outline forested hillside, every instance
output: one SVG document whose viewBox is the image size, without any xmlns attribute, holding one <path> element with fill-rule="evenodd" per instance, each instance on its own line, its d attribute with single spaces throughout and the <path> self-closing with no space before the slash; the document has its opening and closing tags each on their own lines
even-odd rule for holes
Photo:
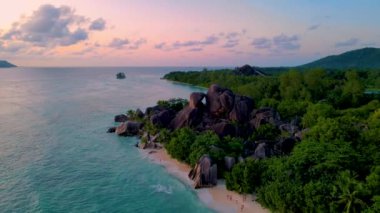
<svg viewBox="0 0 380 213">
<path fill-rule="evenodd" d="M 362 49 L 354 50 L 350 51 L 337 55 L 328 56 L 324 58 L 318 60 L 298 67 L 300 68 L 317 68 L 340 69 L 345 69 L 354 68 L 358 69 L 369 68 L 380 68 L 380 48 L 364 48 Z"/>
<path fill-rule="evenodd" d="M 276 76 L 244 76 L 236 75 L 229 70 L 198 72 L 175 72 L 165 75 L 165 79 L 207 87 L 214 83 L 229 88 L 235 93 L 251 97 L 255 102 L 255 108 L 269 107 L 279 112 L 281 119 L 294 123 L 298 122 L 302 129 L 301 141 L 297 142 L 290 154 L 284 154 L 262 159 L 247 158 L 233 167 L 232 171 L 223 174 L 226 179 L 227 187 L 240 193 L 257 193 L 259 202 L 275 212 L 380 212 L 380 97 L 378 93 L 380 86 L 380 72 L 376 70 L 358 72 L 354 70 L 331 72 L 321 69 L 313 69 L 305 71 L 292 70 Z M 263 140 L 267 143 L 282 137 L 289 137 L 288 133 L 278 130 L 269 122 L 255 130 L 249 138 L 226 138 L 221 140 L 212 133 L 196 133 L 188 129 L 180 129 L 169 136 L 168 150 L 174 157 L 193 163 L 198 158 L 193 157 L 193 152 L 199 156 L 199 152 L 211 152 L 208 145 L 213 144 L 221 147 L 232 156 L 244 156 L 243 149 L 248 144 L 256 144 Z M 170 149 L 175 146 L 183 149 Z"/>
</svg>

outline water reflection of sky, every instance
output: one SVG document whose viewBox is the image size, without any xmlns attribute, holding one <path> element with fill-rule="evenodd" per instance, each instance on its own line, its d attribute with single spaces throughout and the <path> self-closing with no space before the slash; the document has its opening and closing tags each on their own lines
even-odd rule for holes
<svg viewBox="0 0 380 213">
<path fill-rule="evenodd" d="M 172 210 L 177 208 L 187 212 L 201 205 L 194 194 L 186 188 L 178 181 L 169 177 L 161 167 L 149 163 L 140 156 L 133 145 L 135 138 L 122 138 L 105 133 L 107 127 L 114 125 L 113 116 L 138 107 L 142 109 L 155 104 L 157 100 L 178 97 L 187 98 L 191 92 L 202 90 L 194 87 L 175 84 L 160 79 L 164 73 L 173 70 L 168 68 L 48 68 L 41 69 L 32 68 L 19 68 L 0 71 L 0 210 L 14 210 L 16 205 L 21 211 L 53 207 L 59 211 L 66 212 L 78 208 L 85 209 L 84 202 L 107 209 L 138 209 L 143 208 Z M 149 185 L 160 184 L 173 186 L 172 196 L 176 199 L 175 207 L 165 205 L 167 198 L 159 193 L 152 194 L 148 197 L 144 195 L 153 190 Z M 126 79 L 117 81 L 115 74 L 121 71 L 126 72 Z M 145 203 L 131 202 L 134 199 Z M 208 212 L 204 207 L 200 212 Z M 115 200 L 120 205 L 115 205 Z"/>
</svg>

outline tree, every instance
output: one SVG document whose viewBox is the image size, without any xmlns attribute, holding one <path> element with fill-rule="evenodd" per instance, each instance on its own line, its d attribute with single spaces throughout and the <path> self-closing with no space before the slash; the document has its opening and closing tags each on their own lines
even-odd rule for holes
<svg viewBox="0 0 380 213">
<path fill-rule="evenodd" d="M 380 195 L 376 195 L 372 198 L 372 202 L 373 202 L 371 206 L 367 209 L 366 209 L 362 212 L 369 213 L 376 213 L 380 212 Z"/>
<path fill-rule="evenodd" d="M 343 88 L 343 97 L 345 98 L 346 102 L 350 104 L 350 106 L 358 106 L 360 104 L 361 100 L 364 96 L 365 87 L 364 86 L 360 80 L 359 77 L 358 73 L 354 71 L 349 71 L 345 73 L 345 75 L 346 79 Z M 348 107 L 350 107 L 349 106 L 345 106 Z"/>
<path fill-rule="evenodd" d="M 302 75 L 299 71 L 293 70 L 290 71 L 285 73 L 280 76 L 280 86 L 279 86 L 281 97 L 284 99 L 298 100 L 299 99 L 304 98 L 308 95 L 307 94 L 303 94 L 304 90 L 303 83 L 303 77 Z"/>
<path fill-rule="evenodd" d="M 352 117 L 346 116 L 334 118 L 326 118 L 320 117 L 317 122 L 306 134 L 306 138 L 309 139 L 322 142 L 326 142 L 331 143 L 335 141 L 343 141 L 357 143 L 360 135 L 360 130 L 357 124 L 358 120 Z"/>
<path fill-rule="evenodd" d="M 311 102 L 305 101 L 286 100 L 282 100 L 284 101 L 281 101 L 277 108 L 277 109 L 281 116 L 281 118 L 289 120 L 297 116 L 302 117 L 306 111 L 307 108 L 310 103 Z"/>
<path fill-rule="evenodd" d="M 253 141 L 262 140 L 274 140 L 278 138 L 281 132 L 280 130 L 273 125 L 271 124 L 263 124 L 258 128 L 257 128 L 251 137 L 252 142 Z"/>
<path fill-rule="evenodd" d="M 237 157 L 242 154 L 243 148 L 243 139 L 234 137 L 228 136 L 227 137 L 223 138 L 222 146 L 224 149 L 227 155 L 235 157 Z"/>
<path fill-rule="evenodd" d="M 258 107 L 270 107 L 276 109 L 280 102 L 275 99 L 271 98 L 264 98 L 266 99 L 262 99 L 258 104 Z"/>
<path fill-rule="evenodd" d="M 313 101 L 318 101 L 322 99 L 326 96 L 326 91 L 331 87 L 332 79 L 328 76 L 326 71 L 322 69 L 311 69 L 313 70 L 309 70 L 304 73 L 304 82 L 307 89 L 310 93 Z"/>
<path fill-rule="evenodd" d="M 302 123 L 304 127 L 311 127 L 317 123 L 318 119 L 323 118 L 329 118 L 335 115 L 335 111 L 333 107 L 330 105 L 326 103 L 319 103 L 315 104 L 311 104 L 308 106 L 306 114 L 304 115 L 302 119 Z"/>
<path fill-rule="evenodd" d="M 370 194 L 376 195 L 380 195 L 380 166 L 378 165 L 376 166 L 375 166 L 370 174 L 366 178 L 366 188 L 372 193 Z"/>
<path fill-rule="evenodd" d="M 173 99 L 165 100 L 161 100 L 157 101 L 157 105 L 165 108 L 173 110 L 178 112 L 179 111 L 183 109 L 188 103 L 189 102 L 185 99 L 179 98 L 171 98 Z"/>
<path fill-rule="evenodd" d="M 190 152 L 188 156 L 188 161 L 191 165 L 195 165 L 201 156 L 205 154 L 209 154 L 212 159 L 217 161 L 224 157 L 224 151 L 216 148 L 220 145 L 220 140 L 219 138 L 215 133 L 210 131 L 206 131 L 196 136 L 193 143 L 190 148 Z M 212 149 L 214 147 L 217 149 Z"/>
<path fill-rule="evenodd" d="M 248 194 L 249 193 L 253 193 L 260 184 L 260 176 L 262 172 L 262 168 L 259 162 L 252 159 L 247 159 L 247 161 L 236 164 L 232 169 L 232 171 L 228 173 L 227 172 L 225 176 L 226 180 L 226 185 L 227 189 L 239 192 L 240 193 Z"/>
<path fill-rule="evenodd" d="M 173 134 L 170 140 L 166 145 L 165 143 L 165 147 L 170 155 L 173 157 L 182 161 L 188 162 L 188 158 L 191 151 L 191 149 L 190 148 L 194 141 L 196 136 L 194 132 L 189 128 L 182 128 L 177 130 L 173 133 Z"/>
<path fill-rule="evenodd" d="M 338 210 L 342 210 L 346 213 L 356 212 L 360 212 L 361 209 L 367 205 L 362 199 L 362 195 L 364 190 L 363 184 L 356 180 L 354 176 L 348 171 L 344 171 L 340 173 L 340 174 L 333 188 L 333 195 L 336 199 L 335 204 L 337 204 Z"/>
</svg>

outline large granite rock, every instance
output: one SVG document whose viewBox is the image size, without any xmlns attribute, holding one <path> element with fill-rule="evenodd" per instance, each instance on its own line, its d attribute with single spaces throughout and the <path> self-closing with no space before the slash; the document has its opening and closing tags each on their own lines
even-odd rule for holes
<svg viewBox="0 0 380 213">
<path fill-rule="evenodd" d="M 265 74 L 255 68 L 250 66 L 250 65 L 247 64 L 245 65 L 244 66 L 235 68 L 236 69 L 232 72 L 236 75 L 250 76 L 253 75 L 258 76 L 256 75 L 265 76 Z"/>
<path fill-rule="evenodd" d="M 251 113 L 253 109 L 254 103 L 252 99 L 248 97 L 244 96 L 235 96 L 235 102 L 232 110 L 229 114 L 229 116 L 230 120 L 237 121 L 241 123 L 246 122 L 248 121 Z"/>
<path fill-rule="evenodd" d="M 156 105 L 156 106 L 146 108 L 145 112 L 145 116 L 149 117 L 160 112 L 167 109 L 164 108 L 164 107 Z"/>
<path fill-rule="evenodd" d="M 169 125 L 171 129 L 177 129 L 188 126 L 189 127 L 194 127 L 199 124 L 202 120 L 202 110 L 198 108 L 192 108 L 189 106 L 187 106 L 179 112 L 177 114 L 173 120 L 171 121 L 170 125 Z"/>
<path fill-rule="evenodd" d="M 291 137 L 289 138 L 283 138 L 274 145 L 274 152 L 277 154 L 289 154 L 292 150 L 296 142 L 296 139 Z"/>
<path fill-rule="evenodd" d="M 295 138 L 300 141 L 304 138 L 305 134 L 308 134 L 306 133 L 310 131 L 310 129 L 308 128 L 304 129 L 303 129 L 299 131 L 298 131 L 294 134 Z"/>
<path fill-rule="evenodd" d="M 211 158 L 207 155 L 203 155 L 199 160 L 195 166 L 190 172 L 188 176 L 194 181 L 194 188 L 198 188 L 207 187 L 213 186 L 217 184 L 217 165 L 212 163 L 212 162 Z"/>
<path fill-rule="evenodd" d="M 242 156 L 239 156 L 238 159 L 238 163 L 242 163 L 246 161 L 245 160 Z"/>
<path fill-rule="evenodd" d="M 253 112 L 253 118 L 250 122 L 252 127 L 257 129 L 258 128 L 263 124 L 265 124 L 269 123 L 275 126 L 279 126 L 281 124 L 281 120 L 280 116 L 278 112 L 272 108 L 266 107 L 267 108 L 262 108 Z"/>
<path fill-rule="evenodd" d="M 263 142 L 258 144 L 252 157 L 255 159 L 263 159 L 267 158 L 272 155 L 272 151 L 270 147 L 267 143 Z"/>
<path fill-rule="evenodd" d="M 139 118 L 143 118 L 144 117 L 144 113 L 141 111 L 142 110 L 138 108 L 135 112 L 137 117 Z"/>
<path fill-rule="evenodd" d="M 159 136 L 159 134 L 153 135 L 153 136 L 148 133 L 149 132 L 144 132 L 144 133 L 141 138 L 138 144 L 137 145 L 138 148 L 143 149 L 154 149 L 158 148 L 157 144 L 157 140 Z"/>
<path fill-rule="evenodd" d="M 128 119 L 127 115 L 123 114 L 118 114 L 120 115 L 116 115 L 114 118 L 114 121 L 117 122 L 126 122 Z"/>
<path fill-rule="evenodd" d="M 173 119 L 175 116 L 175 112 L 171 110 L 164 110 L 160 112 L 151 116 L 150 120 L 152 124 L 157 126 L 164 127 L 168 127 L 170 123 Z"/>
<path fill-rule="evenodd" d="M 204 103 L 203 105 L 202 100 L 207 96 L 203 93 L 199 92 L 194 92 L 192 93 L 191 94 L 189 100 L 189 104 L 190 108 L 202 108 L 204 107 Z"/>
<path fill-rule="evenodd" d="M 228 171 L 231 171 L 232 167 L 234 166 L 236 162 L 234 157 L 226 156 L 224 158 L 225 165 L 225 169 Z"/>
<path fill-rule="evenodd" d="M 116 131 L 116 127 L 110 127 L 107 129 L 107 133 L 114 133 Z"/>
<path fill-rule="evenodd" d="M 231 90 L 225 89 L 224 91 L 219 97 L 220 105 L 221 103 L 220 113 L 226 113 L 230 112 L 233 108 L 234 106 L 235 96 Z"/>
<path fill-rule="evenodd" d="M 289 123 L 284 123 L 286 124 L 281 124 L 279 127 L 280 130 L 284 132 L 288 132 L 289 134 L 293 135 L 297 132 L 299 131 L 299 127 L 291 124 Z"/>
<path fill-rule="evenodd" d="M 120 72 L 116 74 L 116 78 L 119 79 L 125 79 L 126 77 L 124 72 Z"/>
<path fill-rule="evenodd" d="M 253 141 L 249 140 L 245 140 L 247 141 L 244 141 L 243 146 L 243 153 L 242 153 L 244 157 L 252 156 L 253 155 L 256 148 L 258 144 Z"/>
<path fill-rule="evenodd" d="M 234 94 L 230 90 L 222 88 L 215 84 L 212 84 L 208 90 L 207 95 L 207 107 L 210 114 L 215 117 L 224 117 L 232 110 L 234 103 L 234 98 L 235 98 Z"/>
<path fill-rule="evenodd" d="M 222 121 L 222 122 L 214 124 L 215 125 L 211 126 L 211 130 L 213 130 L 218 136 L 222 138 L 226 136 L 235 136 L 236 134 L 236 130 L 235 126 L 230 123 L 226 122 L 227 121 Z"/>
<path fill-rule="evenodd" d="M 115 132 L 117 135 L 124 136 L 133 136 L 138 134 L 140 129 L 143 127 L 143 123 L 139 122 L 131 121 L 126 121 L 128 122 L 124 122 L 117 127 Z"/>
</svg>

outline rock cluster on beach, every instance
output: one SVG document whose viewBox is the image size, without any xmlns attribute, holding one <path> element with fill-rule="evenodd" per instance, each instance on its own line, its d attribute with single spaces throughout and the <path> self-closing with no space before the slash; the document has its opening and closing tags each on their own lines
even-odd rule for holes
<svg viewBox="0 0 380 213">
<path fill-rule="evenodd" d="M 205 156 L 202 156 L 194 167 L 189 173 L 188 177 L 194 181 L 194 188 L 198 188 L 207 187 L 213 186 L 217 184 L 217 164 L 213 163 L 211 158 L 207 155 L 203 155 Z"/>
<path fill-rule="evenodd" d="M 140 118 L 144 118 L 153 125 L 173 130 L 185 127 L 189 127 L 199 132 L 212 131 L 222 138 L 228 136 L 234 137 L 247 138 L 254 133 L 254 131 L 264 124 L 271 124 L 279 131 L 286 132 L 289 137 L 284 137 L 274 140 L 258 140 L 253 143 L 245 143 L 243 152 L 245 157 L 250 157 L 256 159 L 263 159 L 274 155 L 290 153 L 297 140 L 303 135 L 295 120 L 289 123 L 282 121 L 278 112 L 272 108 L 266 108 L 254 109 L 254 101 L 252 98 L 235 94 L 229 89 L 214 84 L 209 87 L 207 93 L 195 92 L 190 95 L 188 105 L 179 111 L 177 111 L 158 105 L 152 107 L 148 107 L 144 114 L 138 109 L 136 112 Z M 157 135 L 152 136 L 145 132 L 143 122 L 131 120 L 128 116 L 123 114 L 115 116 L 115 122 L 121 122 L 120 126 L 108 128 L 108 132 L 116 132 L 117 135 L 124 136 L 130 136 L 139 135 L 143 142 L 137 146 L 141 148 L 150 148 L 161 147 L 156 144 Z M 212 159 L 208 156 L 202 156 L 192 171 L 190 172 L 189 177 L 195 181 L 195 188 L 216 184 L 216 178 L 217 170 L 216 165 L 211 165 Z M 237 159 L 226 156 L 225 161 L 225 169 L 230 170 L 236 162 L 244 160 L 242 156 Z"/>
</svg>

